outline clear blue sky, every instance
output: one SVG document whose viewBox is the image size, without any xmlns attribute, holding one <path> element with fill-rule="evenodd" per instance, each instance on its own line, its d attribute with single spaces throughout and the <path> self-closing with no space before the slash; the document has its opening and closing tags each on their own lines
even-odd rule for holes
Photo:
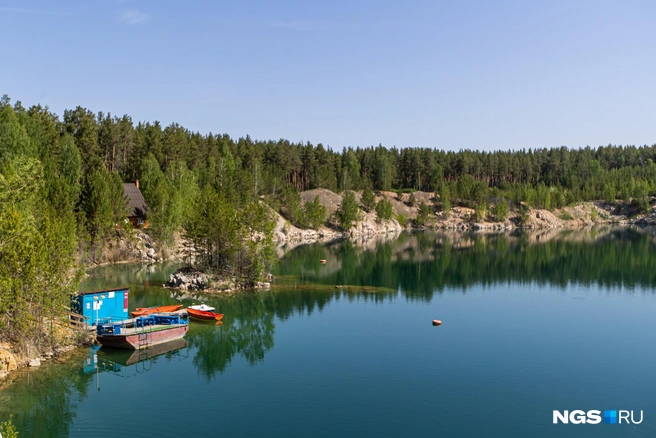
<svg viewBox="0 0 656 438">
<path fill-rule="evenodd" d="M 263 1 L 65 0 L 58 1 L 0 0 L 0 91 L 27 106 L 42 102 L 61 115 L 64 109 L 81 106 L 118 115 L 129 114 L 136 120 L 178 122 L 192 130 L 268 139 L 321 142 L 334 148 L 375 145 L 486 149 L 656 143 L 656 1 L 455 1 L 313 0 Z"/>
</svg>

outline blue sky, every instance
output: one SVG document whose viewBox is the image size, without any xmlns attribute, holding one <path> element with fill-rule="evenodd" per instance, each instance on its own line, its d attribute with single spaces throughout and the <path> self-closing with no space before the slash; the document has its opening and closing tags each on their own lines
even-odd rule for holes
<svg viewBox="0 0 656 438">
<path fill-rule="evenodd" d="M 27 106 L 42 102 L 61 115 L 64 109 L 81 106 L 118 115 L 129 114 L 136 121 L 178 122 L 193 131 L 223 133 L 236 137 L 250 134 L 252 138 L 320 142 L 340 151 L 343 146 L 414 146 L 457 150 L 463 148 L 488 150 L 545 147 L 656 143 L 656 31 L 656 3 L 651 1 L 389 1 L 379 0 L 197 1 L 99 0 L 73 1 L 0 0 L 0 91 Z"/>
</svg>

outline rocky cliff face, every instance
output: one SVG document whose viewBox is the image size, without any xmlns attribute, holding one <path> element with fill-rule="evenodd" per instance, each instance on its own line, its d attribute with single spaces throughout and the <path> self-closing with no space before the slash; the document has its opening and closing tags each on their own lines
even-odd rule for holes
<svg viewBox="0 0 656 438">
<path fill-rule="evenodd" d="M 124 262 L 138 262 L 149 263 L 176 260 L 193 260 L 195 253 L 192 243 L 182 237 L 180 233 L 175 233 L 173 242 L 169 245 L 164 245 L 154 239 L 144 230 L 136 229 L 128 233 L 124 233 L 106 242 L 100 256 L 95 260 L 95 264 L 119 263 Z"/>
<path fill-rule="evenodd" d="M 520 223 L 517 211 L 511 211 L 504 222 L 495 222 L 484 220 L 476 223 L 471 219 L 474 215 L 474 210 L 466 207 L 453 207 L 447 218 L 442 211 L 434 213 L 429 227 L 457 231 L 500 231 L 518 228 L 537 229 L 577 228 L 606 223 L 619 224 L 656 225 L 656 208 L 652 208 L 648 215 L 637 212 L 628 204 L 610 204 L 602 202 L 586 202 L 554 211 L 535 209 L 529 209 L 527 221 Z M 320 201 L 326 208 L 329 220 L 316 230 L 297 228 L 271 209 L 271 214 L 276 222 L 273 238 L 278 248 L 279 256 L 286 250 L 305 243 L 322 242 L 343 238 L 366 240 L 381 235 L 395 236 L 404 229 L 396 219 L 380 223 L 376 222 L 376 212 L 365 213 L 361 211 L 362 217 L 349 232 L 340 231 L 331 219 L 341 204 L 341 195 L 325 189 L 315 189 L 300 193 L 302 202 L 312 201 L 318 196 Z M 164 246 L 154 240 L 143 230 L 135 230 L 121 238 L 111 240 L 106 244 L 101 257 L 96 263 L 139 262 L 149 263 L 167 260 L 193 261 L 196 255 L 192 243 L 186 240 L 178 233 L 172 245 Z M 376 193 L 376 201 L 385 198 L 391 202 L 395 217 L 402 216 L 407 219 L 407 227 L 411 227 L 412 220 L 416 218 L 420 202 L 424 202 L 434 210 L 436 202 L 432 193 L 418 191 L 413 193 L 415 201 L 414 206 L 409 204 L 410 194 L 406 193 L 399 196 L 396 192 L 383 192 Z M 360 201 L 361 194 L 356 192 L 356 198 Z"/>
<path fill-rule="evenodd" d="M 378 223 L 375 212 L 366 213 L 362 211 L 362 220 L 358 221 L 350 231 L 346 232 L 325 225 L 316 230 L 308 229 L 301 229 L 294 226 L 277 213 L 274 212 L 276 223 L 274 230 L 274 241 L 279 249 L 285 245 L 287 250 L 292 247 L 307 243 L 316 242 L 325 242 L 340 238 L 360 238 L 365 239 L 387 234 L 398 235 L 403 229 L 395 219 Z"/>
</svg>

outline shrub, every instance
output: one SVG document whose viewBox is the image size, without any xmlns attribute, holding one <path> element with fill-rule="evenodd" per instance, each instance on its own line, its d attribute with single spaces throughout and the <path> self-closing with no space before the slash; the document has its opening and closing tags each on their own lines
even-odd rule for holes
<svg viewBox="0 0 656 438">
<path fill-rule="evenodd" d="M 479 204 L 475 206 L 473 220 L 476 222 L 481 222 L 483 219 L 485 215 L 486 208 L 484 204 Z"/>
<path fill-rule="evenodd" d="M 386 221 L 391 219 L 393 215 L 393 207 L 391 202 L 385 198 L 383 198 L 376 204 L 377 222 L 381 222 Z"/>
<path fill-rule="evenodd" d="M 416 226 L 424 226 L 432 223 L 433 213 L 429 206 L 425 203 L 422 200 L 419 205 L 419 210 L 415 222 Z"/>
<path fill-rule="evenodd" d="M 497 222 L 504 222 L 507 217 L 509 212 L 509 208 L 508 204 L 505 199 L 501 199 L 491 208 L 491 212 Z"/>
<path fill-rule="evenodd" d="M 288 187 L 281 191 L 279 200 L 280 206 L 279 212 L 294 225 L 300 227 L 304 227 L 304 214 L 299 193 L 292 187 Z"/>
<path fill-rule="evenodd" d="M 440 207 L 442 211 L 445 218 L 449 218 L 451 207 L 451 197 L 449 187 L 447 183 L 442 183 L 439 189 Z"/>
<path fill-rule="evenodd" d="M 342 229 L 346 231 L 350 230 L 354 224 L 354 222 L 358 220 L 358 206 L 357 201 L 353 192 L 347 189 L 342 199 L 342 203 L 336 213 L 339 223 Z"/>
<path fill-rule="evenodd" d="M 375 195 L 373 191 L 369 186 L 363 192 L 361 200 L 362 206 L 365 211 L 368 212 L 372 211 L 376 206 Z"/>
<path fill-rule="evenodd" d="M 320 201 L 319 196 L 316 196 L 314 201 L 310 201 L 305 203 L 303 208 L 304 218 L 304 223 L 311 228 L 316 229 L 320 227 L 325 221 L 326 217 L 326 207 L 322 205 Z"/>
<path fill-rule="evenodd" d="M 574 219 L 572 215 L 567 212 L 564 212 L 558 217 L 562 220 L 569 221 Z"/>
<path fill-rule="evenodd" d="M 527 223 L 529 217 L 528 215 L 529 209 L 530 208 L 523 204 L 520 204 L 519 209 L 519 216 L 518 220 L 520 225 L 523 225 Z"/>
<path fill-rule="evenodd" d="M 19 434 L 12 422 L 12 418 L 10 417 L 7 421 L 0 423 L 0 433 L 2 437 L 7 438 L 17 438 Z"/>
</svg>

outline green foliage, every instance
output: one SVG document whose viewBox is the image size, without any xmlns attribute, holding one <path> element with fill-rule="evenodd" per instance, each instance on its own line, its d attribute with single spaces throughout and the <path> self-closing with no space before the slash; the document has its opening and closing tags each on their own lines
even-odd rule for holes
<svg viewBox="0 0 656 438">
<path fill-rule="evenodd" d="M 85 214 L 85 224 L 93 248 L 99 248 L 105 240 L 113 234 L 117 224 L 124 224 L 127 216 L 127 200 L 124 195 L 122 180 L 116 172 L 108 172 L 102 167 L 92 171 L 87 175 L 81 200 L 82 209 Z"/>
<path fill-rule="evenodd" d="M 77 290 L 78 271 L 76 267 L 75 253 L 76 245 L 74 220 L 70 215 L 62 218 L 46 200 L 41 162 L 33 158 L 18 157 L 0 161 L 0 261 L 0 333 L 5 339 L 19 343 L 19 349 L 28 342 L 34 345 L 51 344 L 55 342 L 54 335 L 43 336 L 42 326 L 44 319 L 60 316 L 70 294 Z"/>
<path fill-rule="evenodd" d="M 529 217 L 528 212 L 529 214 L 529 207 L 523 204 L 519 205 L 518 213 L 519 211 L 518 221 L 520 225 L 525 225 L 528 221 Z"/>
<path fill-rule="evenodd" d="M 450 190 L 448 184 L 443 183 L 439 187 L 439 192 L 440 210 L 442 211 L 445 218 L 449 217 L 451 209 L 451 197 Z"/>
<path fill-rule="evenodd" d="M 20 156 L 35 157 L 36 155 L 32 141 L 29 137 L 24 127 L 20 125 L 18 118 L 13 110 L 10 106 L 6 106 L 0 110 L 0 160 L 4 160 L 13 157 Z"/>
<path fill-rule="evenodd" d="M 487 204 L 487 198 L 489 190 L 487 184 L 481 181 L 476 181 L 473 185 L 471 191 L 469 199 L 473 202 L 474 205 L 479 206 L 483 206 L 484 209 Z"/>
<path fill-rule="evenodd" d="M 327 215 L 326 207 L 322 205 L 320 201 L 319 196 L 316 196 L 314 201 L 309 201 L 304 204 L 304 212 L 305 222 L 309 228 L 316 229 L 323 225 L 326 219 L 326 213 Z"/>
<path fill-rule="evenodd" d="M 490 211 L 493 216 L 494 220 L 498 222 L 504 222 L 507 217 L 509 213 L 509 208 L 508 204 L 506 200 L 502 198 L 492 207 Z"/>
<path fill-rule="evenodd" d="M 19 434 L 19 433 L 16 428 L 13 424 L 12 422 L 12 418 L 10 417 L 7 421 L 0 423 L 0 435 L 4 438 L 17 438 Z"/>
<path fill-rule="evenodd" d="M 638 206 L 644 213 L 648 212 L 650 208 L 649 199 L 649 192 L 650 188 L 648 183 L 645 181 L 638 181 L 633 184 L 632 196 L 634 205 Z"/>
<path fill-rule="evenodd" d="M 364 190 L 362 194 L 361 201 L 363 209 L 367 212 L 371 212 L 375 208 L 376 204 L 375 195 L 372 189 L 368 185 Z"/>
<path fill-rule="evenodd" d="M 142 163 L 140 174 L 140 187 L 149 208 L 147 214 L 153 234 L 164 242 L 170 242 L 173 237 L 173 233 L 192 220 L 194 206 L 197 198 L 200 194 L 196 175 L 188 169 L 186 165 L 180 162 L 170 163 L 165 173 L 161 171 L 159 164 L 152 153 L 146 156 Z"/>
<path fill-rule="evenodd" d="M 342 157 L 342 169 L 343 173 L 342 178 L 342 186 L 344 190 L 354 190 L 360 187 L 361 175 L 360 176 L 361 168 L 360 163 L 357 156 L 351 147 L 344 150 Z"/>
<path fill-rule="evenodd" d="M 198 255 L 196 264 L 198 268 L 221 276 L 230 277 L 236 276 L 244 284 L 250 286 L 262 278 L 265 271 L 271 267 L 275 258 L 272 234 L 275 223 L 269 216 L 265 205 L 255 200 L 238 209 L 222 195 L 208 184 L 197 199 L 187 226 L 187 235 L 193 242 Z"/>
<path fill-rule="evenodd" d="M 475 206 L 474 213 L 472 219 L 476 222 L 482 222 L 485 216 L 486 208 L 485 204 L 480 204 Z"/>
<path fill-rule="evenodd" d="M 336 213 L 339 224 L 344 231 L 348 231 L 352 228 L 354 224 L 359 218 L 359 210 L 357 201 L 353 192 L 348 189 L 342 197 L 342 202 Z"/>
<path fill-rule="evenodd" d="M 400 227 L 405 227 L 407 223 L 407 219 L 404 215 L 400 214 L 399 213 L 396 217 L 397 222 L 402 226 Z"/>
<path fill-rule="evenodd" d="M 550 210 L 552 209 L 552 205 L 551 194 L 552 190 L 543 184 L 539 184 L 535 193 L 534 207 Z"/>
<path fill-rule="evenodd" d="M 604 186 L 604 193 L 603 191 L 604 199 L 609 203 L 615 203 L 617 194 L 617 189 L 616 191 L 615 186 L 607 182 Z"/>
<path fill-rule="evenodd" d="M 305 228 L 306 223 L 303 210 L 301 204 L 300 194 L 293 187 L 289 186 L 281 191 L 279 198 L 280 204 L 280 208 L 279 210 L 282 215 L 294 225 L 298 227 Z"/>
<path fill-rule="evenodd" d="M 562 212 L 559 216 L 560 219 L 563 220 L 567 221 L 572 220 L 574 219 L 572 215 L 570 213 L 566 212 Z"/>
<path fill-rule="evenodd" d="M 440 165 L 436 165 L 432 170 L 430 182 L 430 185 L 433 190 L 437 190 L 437 189 L 442 183 L 444 179 L 444 170 L 442 166 Z"/>
<path fill-rule="evenodd" d="M 378 201 L 375 208 L 377 216 L 377 222 L 379 223 L 390 220 L 393 216 L 393 207 L 391 202 L 387 198 L 383 197 L 382 199 Z"/>
<path fill-rule="evenodd" d="M 322 205 L 318 195 L 313 201 L 305 202 L 301 208 L 301 201 L 300 194 L 292 187 L 288 187 L 283 190 L 277 199 L 280 205 L 279 212 L 296 227 L 305 229 L 309 228 L 316 229 L 324 223 L 326 218 L 326 208 Z"/>
<path fill-rule="evenodd" d="M 417 227 L 421 227 L 429 225 L 433 222 L 434 217 L 433 212 L 429 206 L 422 200 L 419 205 L 417 216 L 415 220 L 415 224 Z"/>
<path fill-rule="evenodd" d="M 407 205 L 411 207 L 414 207 L 416 203 L 416 199 L 414 195 L 414 193 L 410 193 L 409 197 L 408 198 Z"/>
<path fill-rule="evenodd" d="M 245 250 L 240 252 L 237 264 L 240 276 L 247 286 L 252 286 L 258 281 L 263 279 L 264 274 L 270 270 L 276 259 L 273 240 L 273 231 L 275 223 L 269 216 L 265 205 L 259 202 L 255 201 L 247 204 L 239 213 L 241 226 L 239 239 Z"/>
</svg>

